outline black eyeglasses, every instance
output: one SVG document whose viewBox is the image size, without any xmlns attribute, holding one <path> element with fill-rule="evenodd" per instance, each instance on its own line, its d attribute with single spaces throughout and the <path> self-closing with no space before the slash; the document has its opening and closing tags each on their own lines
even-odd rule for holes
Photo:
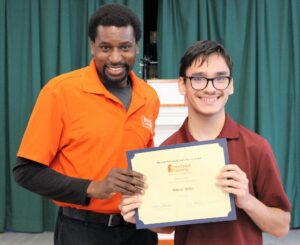
<svg viewBox="0 0 300 245">
<path fill-rule="evenodd" d="M 231 81 L 232 76 L 221 76 L 212 78 L 208 78 L 199 76 L 189 76 L 185 77 L 182 78 L 186 79 L 189 79 L 191 84 L 192 88 L 196 90 L 201 90 L 205 89 L 208 85 L 208 84 L 211 80 L 213 87 L 217 90 L 225 90 L 229 85 Z"/>
</svg>

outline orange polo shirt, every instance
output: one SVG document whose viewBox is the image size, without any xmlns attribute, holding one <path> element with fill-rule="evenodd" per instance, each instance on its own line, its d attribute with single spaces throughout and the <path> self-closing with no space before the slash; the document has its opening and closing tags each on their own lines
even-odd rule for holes
<svg viewBox="0 0 300 245">
<path fill-rule="evenodd" d="M 119 99 L 109 92 L 100 81 L 96 71 L 93 59 L 89 66 L 56 77 L 49 81 L 41 91 L 31 116 L 17 155 L 43 164 L 65 175 L 92 180 L 103 180 L 113 167 L 127 168 L 126 150 L 139 149 L 153 146 L 154 127 L 159 109 L 159 100 L 155 90 L 131 72 L 130 76 L 132 83 L 132 96 L 131 103 L 127 111 Z M 106 213 L 119 213 L 118 205 L 120 200 L 120 195 L 116 194 L 112 198 L 103 200 L 91 199 L 89 206 L 85 206 L 53 201 L 60 206 L 68 206 Z"/>
</svg>

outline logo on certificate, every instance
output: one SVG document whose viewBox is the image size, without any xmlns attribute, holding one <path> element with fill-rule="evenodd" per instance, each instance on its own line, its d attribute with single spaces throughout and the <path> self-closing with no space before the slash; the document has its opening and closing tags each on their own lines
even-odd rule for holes
<svg viewBox="0 0 300 245">
<path fill-rule="evenodd" d="M 168 164 L 168 172 L 171 173 L 184 173 L 188 172 L 191 166 L 191 164 Z"/>
</svg>

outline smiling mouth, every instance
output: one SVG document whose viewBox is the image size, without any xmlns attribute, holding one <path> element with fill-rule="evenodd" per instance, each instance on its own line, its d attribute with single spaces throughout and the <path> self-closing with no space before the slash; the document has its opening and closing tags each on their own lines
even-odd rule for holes
<svg viewBox="0 0 300 245">
<path fill-rule="evenodd" d="M 106 66 L 106 69 L 105 69 L 108 74 L 111 75 L 119 75 L 125 71 L 125 66 Z"/>
<path fill-rule="evenodd" d="M 218 100 L 219 99 L 219 95 L 218 97 L 200 97 L 201 100 L 207 103 L 212 103 Z"/>
</svg>

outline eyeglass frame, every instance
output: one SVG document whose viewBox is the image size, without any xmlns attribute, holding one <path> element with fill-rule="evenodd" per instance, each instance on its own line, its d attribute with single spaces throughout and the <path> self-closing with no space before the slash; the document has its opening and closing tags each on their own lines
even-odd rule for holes
<svg viewBox="0 0 300 245">
<path fill-rule="evenodd" d="M 202 76 L 186 76 L 182 78 L 184 79 L 184 81 L 187 79 L 189 79 L 191 84 L 191 86 L 194 90 L 201 91 L 205 89 L 208 85 L 208 84 L 211 80 L 213 87 L 217 90 L 226 90 L 229 86 L 233 77 L 231 76 L 221 76 L 210 78 L 209 78 Z M 204 88 L 202 89 L 197 89 L 193 87 L 192 79 L 197 77 L 200 78 L 202 78 L 206 79 L 206 84 Z M 226 87 L 227 88 L 221 89 L 216 88 L 214 84 L 214 80 L 217 78 L 221 78 L 219 77 L 226 78 L 229 80 L 229 81 Z"/>
</svg>

